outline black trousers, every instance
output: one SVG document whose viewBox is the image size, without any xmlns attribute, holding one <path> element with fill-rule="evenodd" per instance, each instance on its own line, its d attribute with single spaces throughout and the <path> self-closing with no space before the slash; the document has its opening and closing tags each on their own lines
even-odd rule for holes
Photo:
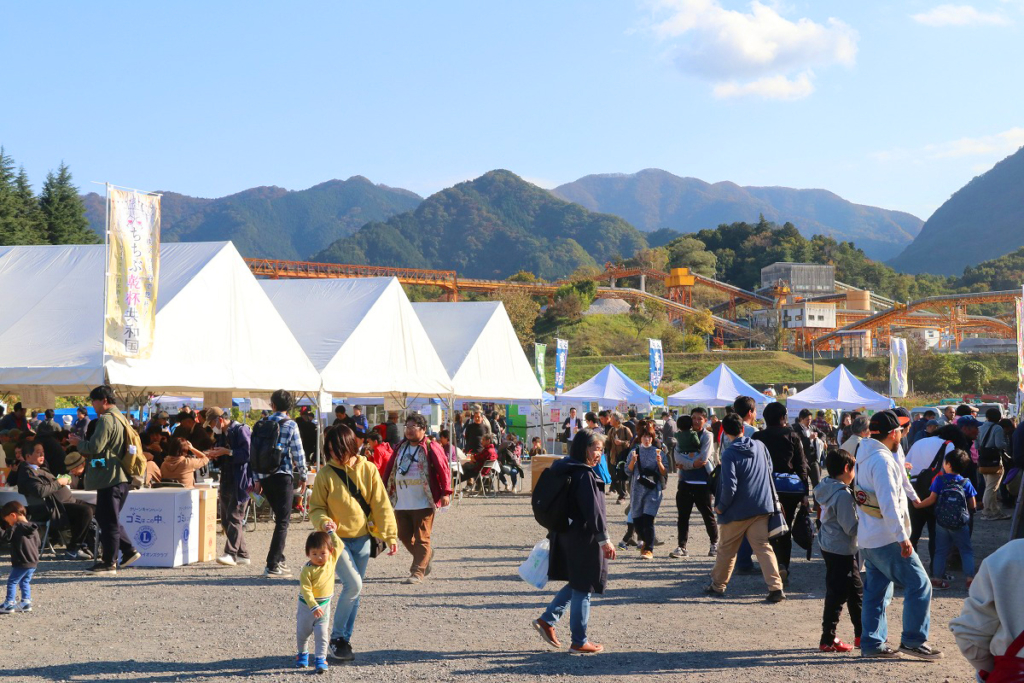
<svg viewBox="0 0 1024 683">
<path fill-rule="evenodd" d="M 130 488 L 128 483 L 124 483 L 98 490 L 95 514 L 100 534 L 100 541 L 103 564 L 115 564 L 118 558 L 117 553 L 119 549 L 123 558 L 135 554 L 135 549 L 130 540 L 130 536 L 119 521 L 119 514 L 124 504 Z"/>
<path fill-rule="evenodd" d="M 71 533 L 71 537 L 67 547 L 70 550 L 75 550 L 84 546 L 87 533 L 95 514 L 93 506 L 87 504 L 77 503 L 63 503 Z"/>
<path fill-rule="evenodd" d="M 717 543 L 719 538 L 717 522 L 711 503 L 711 492 L 708 484 L 690 484 L 679 481 L 676 496 L 676 503 L 678 514 L 677 526 L 679 546 L 685 549 L 688 541 L 690 516 L 695 505 L 702 516 L 711 543 Z"/>
<path fill-rule="evenodd" d="M 855 638 L 860 638 L 862 631 L 861 613 L 863 598 L 863 585 L 860 573 L 858 555 L 840 555 L 821 550 L 826 568 L 826 588 L 820 645 L 830 645 L 836 638 L 836 632 L 844 604 L 846 605 L 853 625 Z"/>
<path fill-rule="evenodd" d="M 269 476 L 261 480 L 262 493 L 266 498 L 274 514 L 275 520 L 275 527 L 271 540 L 266 562 L 267 568 L 276 568 L 285 561 L 284 551 L 286 542 L 294 496 L 293 483 L 293 478 L 291 474 L 278 473 Z"/>
<path fill-rule="evenodd" d="M 910 540 L 916 552 L 918 542 L 920 539 L 924 529 L 928 528 L 928 544 L 929 566 L 933 565 L 936 548 L 936 524 L 934 514 L 934 506 L 920 509 L 910 504 L 908 509 L 911 525 L 911 531 Z"/>
<path fill-rule="evenodd" d="M 774 552 L 780 569 L 784 568 L 788 570 L 790 563 L 792 551 L 792 536 L 791 532 L 769 540 Z M 804 496 L 798 493 L 778 493 L 779 499 L 782 506 L 787 524 L 791 528 L 797 510 Z"/>
<path fill-rule="evenodd" d="M 654 525 L 655 517 L 651 515 L 639 515 L 634 521 L 634 525 L 638 536 L 641 542 L 642 549 L 646 551 L 653 551 L 654 547 Z"/>
</svg>

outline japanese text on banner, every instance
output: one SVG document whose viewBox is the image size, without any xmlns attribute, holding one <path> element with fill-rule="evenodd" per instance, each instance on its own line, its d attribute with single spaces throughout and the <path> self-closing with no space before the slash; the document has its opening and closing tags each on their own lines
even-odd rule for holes
<svg viewBox="0 0 1024 683">
<path fill-rule="evenodd" d="M 663 376 L 664 366 L 662 343 L 660 339 L 649 339 L 649 361 L 650 383 L 652 392 L 656 391 L 660 384 Z"/>
<path fill-rule="evenodd" d="M 160 196 L 109 187 L 107 299 L 105 309 L 104 352 L 112 357 L 145 359 L 151 355 L 154 338 L 159 266 Z"/>
<path fill-rule="evenodd" d="M 568 340 L 556 339 L 555 376 L 555 393 L 559 394 L 563 393 L 565 382 L 568 347 Z"/>
<path fill-rule="evenodd" d="M 542 390 L 546 389 L 545 366 L 546 344 L 535 343 L 535 372 L 539 383 Z"/>
</svg>

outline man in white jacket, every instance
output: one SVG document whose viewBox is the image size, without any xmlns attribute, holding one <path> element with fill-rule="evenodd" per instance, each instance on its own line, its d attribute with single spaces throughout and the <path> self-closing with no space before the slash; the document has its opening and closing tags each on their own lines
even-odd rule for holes
<svg viewBox="0 0 1024 683">
<path fill-rule="evenodd" d="M 1024 591 L 1020 590 L 1024 582 L 1024 539 L 1010 541 L 985 559 L 972 584 L 960 615 L 949 623 L 963 656 L 980 672 L 992 672 L 995 657 L 1005 654 L 1017 638 L 1024 636 Z M 1016 652 L 1017 657 L 1024 653 Z"/>
<path fill-rule="evenodd" d="M 881 411 L 872 416 L 869 426 L 872 438 L 864 439 L 858 448 L 855 483 L 855 499 L 861 512 L 858 534 L 858 543 L 865 561 L 864 596 L 862 614 L 863 633 L 861 643 L 863 657 L 894 658 L 904 654 L 926 660 L 939 660 L 943 655 L 928 644 L 930 621 L 931 582 L 910 542 L 910 523 L 904 486 L 905 473 L 895 454 L 901 439 L 903 429 L 910 420 L 889 411 Z M 886 641 L 888 633 L 886 610 L 893 596 L 894 582 L 904 585 L 903 628 L 899 650 L 892 649 Z"/>
</svg>

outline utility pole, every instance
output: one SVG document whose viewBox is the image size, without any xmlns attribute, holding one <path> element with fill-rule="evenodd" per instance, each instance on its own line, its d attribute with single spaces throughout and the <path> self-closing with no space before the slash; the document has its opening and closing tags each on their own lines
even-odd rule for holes
<svg viewBox="0 0 1024 683">
<path fill-rule="evenodd" d="M 816 355 L 812 346 L 811 352 L 812 354 L 812 384 L 816 382 Z"/>
</svg>

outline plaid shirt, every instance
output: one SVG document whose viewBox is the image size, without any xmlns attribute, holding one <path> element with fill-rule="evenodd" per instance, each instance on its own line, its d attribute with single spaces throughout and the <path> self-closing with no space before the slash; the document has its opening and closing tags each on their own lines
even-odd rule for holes
<svg viewBox="0 0 1024 683">
<path fill-rule="evenodd" d="M 280 422 L 279 431 L 279 442 L 284 449 L 281 465 L 277 471 L 271 474 L 255 474 L 258 481 L 277 474 L 289 474 L 305 480 L 306 474 L 305 456 L 296 422 L 283 413 L 273 413 L 268 419 Z"/>
</svg>

